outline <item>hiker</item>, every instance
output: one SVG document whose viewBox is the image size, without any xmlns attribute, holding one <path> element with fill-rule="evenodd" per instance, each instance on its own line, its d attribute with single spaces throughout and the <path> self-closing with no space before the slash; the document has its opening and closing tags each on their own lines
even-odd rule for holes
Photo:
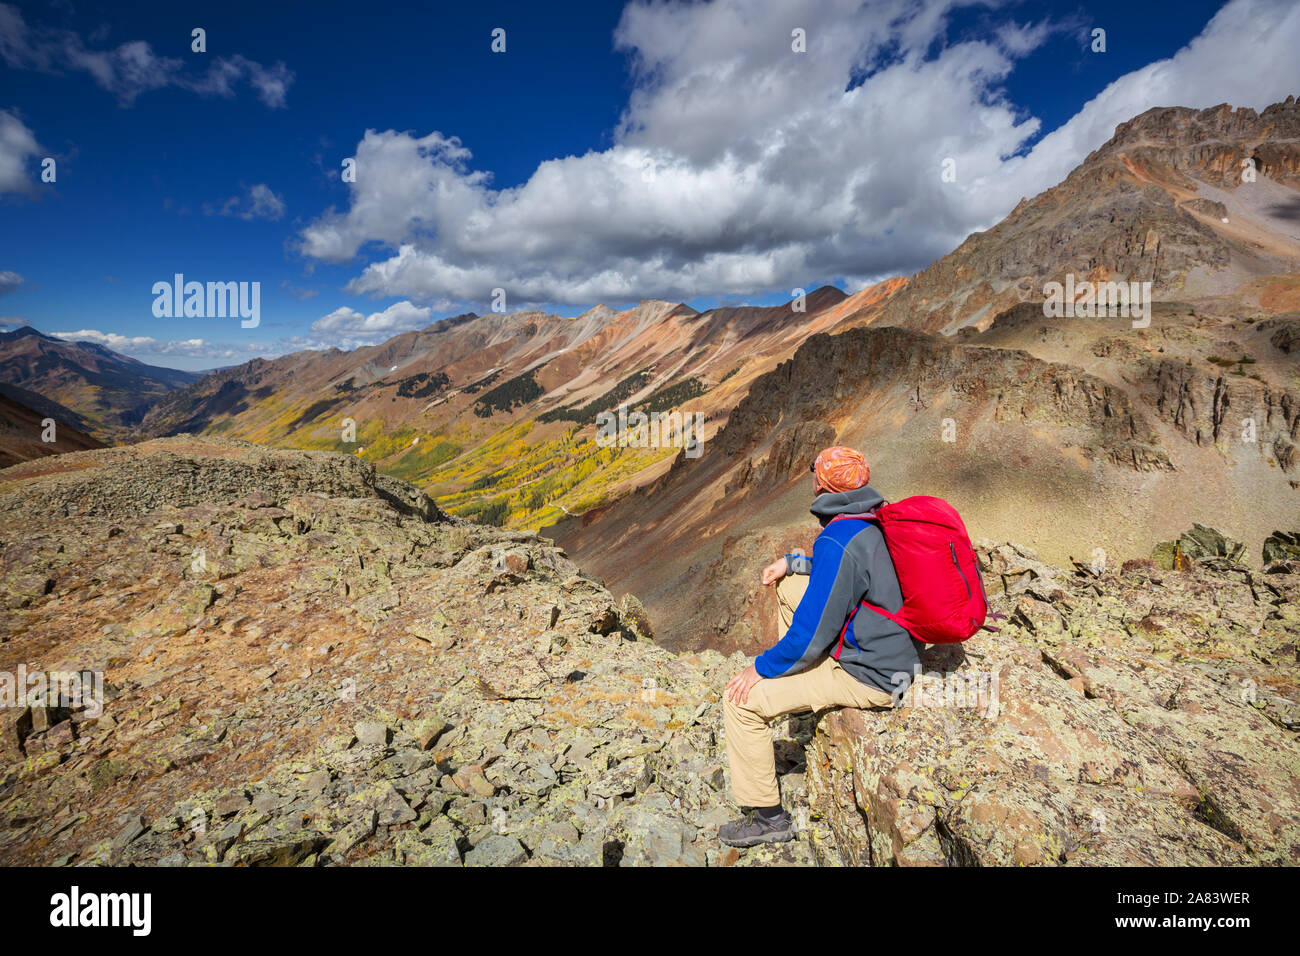
<svg viewBox="0 0 1300 956">
<path fill-rule="evenodd" d="M 907 687 L 919 659 L 919 645 L 904 628 L 880 614 L 857 611 L 861 598 L 896 614 L 904 603 L 898 580 L 880 528 L 871 520 L 831 520 L 840 515 L 865 515 L 884 503 L 881 495 L 868 485 L 870 470 L 860 451 L 835 445 L 822 451 L 811 465 L 815 498 L 810 510 L 823 526 L 810 557 L 788 554 L 762 570 L 762 585 L 776 585 L 778 601 L 778 643 L 757 657 L 751 665 L 727 684 L 724 699 L 726 743 L 734 798 L 747 812 L 744 819 L 723 825 L 718 831 L 721 842 L 740 848 L 795 838 L 793 818 L 781 805 L 769 722 L 779 716 L 839 706 L 888 708 Z"/>
</svg>

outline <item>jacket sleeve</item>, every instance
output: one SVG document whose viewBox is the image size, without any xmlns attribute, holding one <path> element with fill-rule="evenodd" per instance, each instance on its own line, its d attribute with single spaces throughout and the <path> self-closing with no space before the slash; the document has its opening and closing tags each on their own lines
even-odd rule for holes
<svg viewBox="0 0 1300 956">
<path fill-rule="evenodd" d="M 837 641 L 845 620 L 868 586 L 853 558 L 846 554 L 842 545 L 824 531 L 814 543 L 811 572 L 807 589 L 795 612 L 787 633 L 777 644 L 756 658 L 755 667 L 761 677 L 774 678 L 801 671 L 819 661 Z"/>
</svg>

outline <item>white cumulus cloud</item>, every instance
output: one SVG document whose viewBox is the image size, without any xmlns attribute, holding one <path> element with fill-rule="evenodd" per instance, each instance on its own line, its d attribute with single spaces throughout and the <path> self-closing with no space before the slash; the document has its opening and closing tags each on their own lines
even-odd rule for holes
<svg viewBox="0 0 1300 956">
<path fill-rule="evenodd" d="M 944 45 L 945 29 L 956 0 L 718 0 L 700 3 L 633 2 L 624 11 L 613 39 L 631 57 L 633 88 L 609 149 L 547 160 L 520 186 L 497 189 L 453 131 L 416 133 L 368 130 L 356 148 L 357 172 L 346 210 L 328 210 L 299 233 L 299 249 L 306 257 L 333 262 L 369 261 L 345 288 L 355 294 L 402 298 L 440 308 L 490 301 L 494 289 L 505 289 L 509 307 L 786 291 L 827 277 L 843 277 L 853 288 L 887 275 L 915 271 L 1006 215 L 1020 198 L 1050 187 L 1112 135 L 1116 125 L 1151 107 L 1232 105 L 1262 108 L 1300 87 L 1295 51 L 1300 45 L 1300 6 L 1288 0 L 1233 0 L 1179 53 L 1117 79 L 1070 120 L 1025 151 L 1041 124 L 1006 98 L 1005 83 L 1017 62 L 1062 30 L 1087 41 L 1078 21 L 1019 23 L 1012 5 L 985 37 Z M 354 327 L 374 318 L 340 310 L 317 323 Z M 793 28 L 806 30 L 807 53 L 791 51 Z M 958 180 L 944 183 L 939 174 L 946 158 L 954 161 Z"/>
<path fill-rule="evenodd" d="M 92 329 L 84 329 L 79 331 L 53 332 L 47 334 L 69 341 L 77 342 L 86 341 L 105 346 L 116 351 L 143 350 L 158 354 L 197 354 L 209 344 L 198 338 L 166 342 L 147 336 L 129 336 Z"/>
<path fill-rule="evenodd" d="M 430 324 L 433 311 L 431 307 L 418 307 L 407 301 L 401 301 L 391 305 L 384 310 L 366 315 L 349 307 L 341 307 L 315 321 L 311 328 L 312 333 L 335 344 L 341 339 L 353 344 L 382 340 L 400 332 L 422 328 Z"/>
</svg>

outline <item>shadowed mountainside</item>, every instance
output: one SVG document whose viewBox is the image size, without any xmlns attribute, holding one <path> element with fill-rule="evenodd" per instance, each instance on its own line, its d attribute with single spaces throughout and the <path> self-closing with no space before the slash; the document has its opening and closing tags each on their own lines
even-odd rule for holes
<svg viewBox="0 0 1300 956">
<path fill-rule="evenodd" d="M 199 373 L 150 366 L 91 341 L 73 342 L 47 335 L 27 326 L 0 334 L 0 382 L 38 394 L 43 399 L 62 406 L 72 417 L 53 416 L 105 442 L 124 439 L 139 423 L 147 411 L 162 395 L 200 379 Z M 34 403 L 16 398 L 34 408 Z"/>
<path fill-rule="evenodd" d="M 35 393 L 0 382 L 0 468 L 28 460 L 66 452 L 103 447 L 103 443 L 87 434 L 87 424 L 72 411 Z M 46 442 L 44 438 L 48 431 L 45 422 L 54 419 L 54 441 Z"/>
</svg>

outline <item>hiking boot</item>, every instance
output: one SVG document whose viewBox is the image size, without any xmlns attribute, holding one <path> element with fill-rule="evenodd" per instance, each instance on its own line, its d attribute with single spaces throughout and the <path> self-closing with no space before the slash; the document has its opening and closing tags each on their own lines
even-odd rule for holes
<svg viewBox="0 0 1300 956">
<path fill-rule="evenodd" d="M 785 842 L 795 839 L 795 828 L 793 819 L 789 813 L 783 810 L 778 816 L 768 819 L 749 809 L 743 819 L 724 824 L 718 829 L 718 836 L 721 842 L 732 847 L 750 847 L 763 843 Z"/>
</svg>

